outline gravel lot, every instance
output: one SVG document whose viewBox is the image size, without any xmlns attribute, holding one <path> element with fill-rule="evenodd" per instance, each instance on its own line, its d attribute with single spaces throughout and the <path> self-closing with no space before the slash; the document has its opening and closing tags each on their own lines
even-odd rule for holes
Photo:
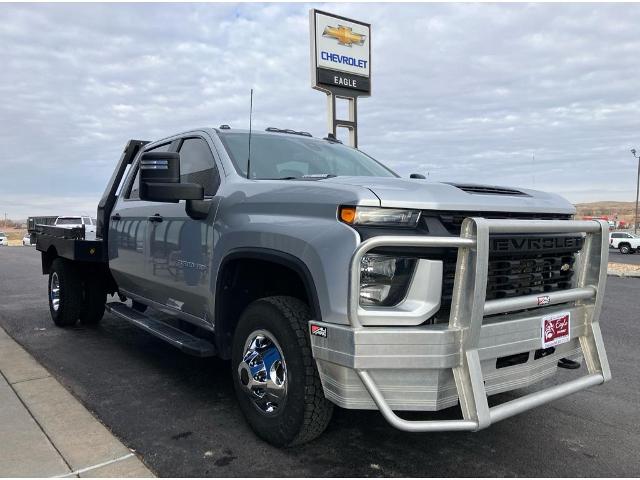
<svg viewBox="0 0 640 480">
<path fill-rule="evenodd" d="M 0 324 L 127 445 L 140 453 L 145 461 L 159 476 L 544 476 L 640 476 L 640 462 L 637 451 L 640 441 L 639 366 L 640 310 L 637 299 L 640 294 L 640 279 L 609 277 L 602 321 L 602 328 L 613 373 L 612 381 L 501 422 L 479 433 L 407 434 L 391 428 L 377 412 L 336 409 L 333 421 L 322 438 L 301 447 L 279 450 L 257 440 L 244 421 L 234 399 L 229 364 L 215 359 L 191 358 L 108 314 L 98 328 L 55 329 L 49 317 L 46 294 L 46 278 L 41 275 L 39 253 L 32 248 L 0 248 Z M 453 418 L 460 413 L 454 408 L 428 418 Z M 560 377 L 567 378 L 577 374 L 573 371 L 560 371 Z M 623 260 L 640 258 L 640 254 L 621 256 Z M 509 393 L 492 400 L 510 399 Z"/>
</svg>

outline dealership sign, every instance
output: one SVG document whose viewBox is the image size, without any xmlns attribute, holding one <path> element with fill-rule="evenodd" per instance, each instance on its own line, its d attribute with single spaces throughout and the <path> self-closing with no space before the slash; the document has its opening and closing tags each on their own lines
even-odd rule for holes
<svg viewBox="0 0 640 480">
<path fill-rule="evenodd" d="M 370 74 L 371 70 L 370 61 L 371 54 L 370 33 L 370 25 L 365 23 L 313 9 L 310 13 L 312 85 L 316 89 L 328 92 L 352 96 L 368 96 L 371 91 Z"/>
</svg>

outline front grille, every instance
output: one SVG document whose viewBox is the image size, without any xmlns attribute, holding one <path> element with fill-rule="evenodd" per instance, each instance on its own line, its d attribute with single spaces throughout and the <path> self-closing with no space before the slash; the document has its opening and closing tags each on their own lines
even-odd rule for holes
<svg viewBox="0 0 640 480">
<path fill-rule="evenodd" d="M 509 259 L 501 258 L 489 261 L 489 272 L 487 284 L 487 300 L 512 297 L 563 290 L 571 288 L 571 283 L 574 272 L 573 267 L 575 259 L 573 255 L 557 256 L 553 254 L 546 254 L 536 258 L 529 258 Z"/>
<path fill-rule="evenodd" d="M 444 227 L 449 233 L 457 236 L 460 235 L 461 226 L 464 219 L 468 217 L 481 217 L 489 219 L 509 219 L 532 220 L 567 220 L 571 219 L 571 214 L 537 213 L 512 213 L 490 212 L 439 212 L 439 213 L 424 211 L 422 216 L 427 217 L 435 215 L 440 221 Z"/>
<path fill-rule="evenodd" d="M 548 252 L 537 254 L 532 253 L 503 255 L 490 254 L 488 265 L 488 273 L 486 295 L 487 300 L 516 297 L 533 294 L 542 294 L 569 289 L 573 287 L 575 252 L 564 252 Z M 448 313 L 451 304 L 457 258 L 454 251 L 444 259 L 443 272 L 442 313 L 438 317 Z M 581 241 L 576 244 L 581 245 Z"/>
</svg>

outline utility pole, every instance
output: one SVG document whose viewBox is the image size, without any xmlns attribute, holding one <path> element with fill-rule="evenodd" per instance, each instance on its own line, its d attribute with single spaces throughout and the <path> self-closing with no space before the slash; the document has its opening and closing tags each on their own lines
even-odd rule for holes
<svg viewBox="0 0 640 480">
<path fill-rule="evenodd" d="M 631 153 L 638 159 L 638 168 L 636 190 L 635 210 L 634 227 L 634 236 L 637 232 L 638 216 L 638 204 L 640 189 L 640 156 L 637 155 L 635 149 L 631 149 Z"/>
<path fill-rule="evenodd" d="M 535 189 L 535 155 L 536 154 L 532 153 L 532 188 Z"/>
</svg>

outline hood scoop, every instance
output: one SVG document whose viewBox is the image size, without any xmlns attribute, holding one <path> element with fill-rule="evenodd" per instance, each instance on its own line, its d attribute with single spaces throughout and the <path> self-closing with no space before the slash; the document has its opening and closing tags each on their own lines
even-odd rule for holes
<svg viewBox="0 0 640 480">
<path fill-rule="evenodd" d="M 491 195 L 521 196 L 530 196 L 523 192 L 513 189 L 501 187 L 481 185 L 467 184 L 460 184 L 448 183 L 451 185 L 470 194 Z"/>
</svg>

